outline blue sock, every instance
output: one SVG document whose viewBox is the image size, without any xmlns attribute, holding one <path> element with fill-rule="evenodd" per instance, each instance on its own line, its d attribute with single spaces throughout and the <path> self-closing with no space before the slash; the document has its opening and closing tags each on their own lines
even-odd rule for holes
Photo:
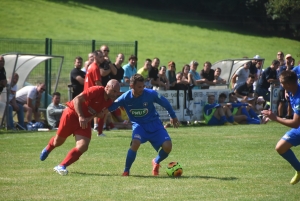
<svg viewBox="0 0 300 201">
<path fill-rule="evenodd" d="M 153 160 L 158 164 L 162 161 L 168 157 L 169 153 L 167 153 L 162 149 L 161 149 L 158 154 L 156 158 Z"/>
<path fill-rule="evenodd" d="M 137 152 L 134 151 L 130 149 L 129 148 L 126 159 L 124 172 L 129 172 L 130 169 L 132 165 L 135 160 Z"/>
<path fill-rule="evenodd" d="M 248 124 L 260 124 L 260 120 L 250 118 L 246 118 L 248 119 L 246 120 Z"/>
<path fill-rule="evenodd" d="M 288 151 L 283 154 L 281 154 L 282 157 L 289 162 L 296 171 L 300 171 L 300 164 L 294 153 L 290 148 Z"/>
<path fill-rule="evenodd" d="M 248 112 L 252 118 L 259 120 L 260 120 L 258 116 L 253 109 L 250 108 Z"/>
<path fill-rule="evenodd" d="M 247 116 L 247 118 L 251 118 L 246 108 L 244 106 L 243 108 L 242 106 L 241 111 L 242 114 Z"/>
<path fill-rule="evenodd" d="M 228 122 L 233 123 L 234 121 L 234 120 L 233 116 L 230 116 L 226 119 L 228 119 Z"/>
<path fill-rule="evenodd" d="M 220 120 L 223 124 L 227 122 L 227 120 L 226 116 L 222 116 L 221 115 Z"/>
</svg>

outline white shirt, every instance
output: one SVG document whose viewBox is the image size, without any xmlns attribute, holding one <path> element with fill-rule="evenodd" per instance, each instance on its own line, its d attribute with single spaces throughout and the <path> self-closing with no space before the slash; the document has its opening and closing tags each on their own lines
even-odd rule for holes
<svg viewBox="0 0 300 201">
<path fill-rule="evenodd" d="M 38 95 L 37 86 L 26 86 L 17 91 L 16 96 L 16 101 L 21 102 L 19 103 L 26 104 L 27 102 L 27 98 L 29 98 L 35 101 Z"/>
</svg>

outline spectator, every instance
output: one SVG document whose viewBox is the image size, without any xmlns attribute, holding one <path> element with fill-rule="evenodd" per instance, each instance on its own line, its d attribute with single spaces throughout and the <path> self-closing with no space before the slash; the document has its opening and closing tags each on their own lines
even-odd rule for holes
<svg viewBox="0 0 300 201">
<path fill-rule="evenodd" d="M 191 61 L 190 64 L 190 69 L 189 73 L 191 74 L 195 85 L 197 85 L 201 84 L 206 83 L 207 80 L 205 78 L 203 79 L 202 80 L 200 74 L 196 71 L 198 66 L 198 62 L 196 61 Z"/>
<path fill-rule="evenodd" d="M 112 63 L 109 58 L 109 55 L 108 55 L 110 51 L 107 45 L 103 45 L 100 47 L 100 51 L 103 53 L 104 59 L 104 61 L 100 63 L 99 68 L 100 66 L 100 72 L 102 79 L 102 85 L 105 86 L 106 86 L 107 82 L 111 79 L 111 75 L 114 75 L 114 77 L 117 73 L 117 69 Z"/>
<path fill-rule="evenodd" d="M 55 129 L 59 127 L 60 120 L 63 112 L 66 107 L 64 105 L 60 104 L 60 98 L 61 94 L 58 92 L 54 92 L 52 95 L 52 102 L 47 108 L 47 117 L 48 125 L 49 125 L 51 129 Z"/>
<path fill-rule="evenodd" d="M 151 67 L 149 71 L 149 77 L 151 80 L 151 84 L 154 88 L 154 86 L 159 87 L 163 87 L 166 85 L 162 82 L 161 82 L 158 76 L 159 72 L 158 67 L 160 63 L 159 57 L 158 59 L 157 57 L 152 60 L 152 64 Z"/>
<path fill-rule="evenodd" d="M 1 93 L 6 86 L 7 85 L 6 72 L 4 67 L 5 65 L 5 60 L 3 56 L 0 56 L 0 95 Z"/>
<path fill-rule="evenodd" d="M 182 80 L 181 84 L 182 82 L 185 86 L 185 89 L 189 90 L 188 91 L 188 100 L 193 100 L 192 95 L 192 89 L 195 85 L 196 83 L 193 78 L 193 76 L 190 72 L 190 66 L 187 64 L 183 66 L 182 71 Z"/>
<path fill-rule="evenodd" d="M 220 76 L 221 72 L 221 68 L 217 67 L 214 72 L 214 78 L 213 82 L 216 84 L 226 84 L 226 80 L 221 78 Z"/>
<path fill-rule="evenodd" d="M 209 125 L 229 125 L 236 124 L 238 123 L 234 122 L 234 119 L 230 110 L 228 107 L 222 107 L 220 104 L 216 103 L 215 102 L 215 95 L 208 95 L 207 100 L 209 101 L 205 104 L 204 109 L 204 111 L 203 111 L 205 123 Z"/>
<path fill-rule="evenodd" d="M 168 90 L 169 88 L 169 81 L 166 75 L 166 66 L 161 66 L 159 69 L 159 73 L 158 75 L 159 79 L 163 84 L 164 82 L 164 86 L 160 86 L 158 87 L 154 86 L 153 89 L 156 90 Z"/>
<path fill-rule="evenodd" d="M 286 109 L 287 113 L 285 118 L 290 119 L 292 119 L 293 118 L 292 113 L 293 112 L 291 106 L 289 97 L 286 97 L 286 92 L 284 88 L 280 85 L 279 97 L 278 102 L 278 106 L 277 110 L 278 112 L 278 116 L 281 118 L 283 118 L 285 109 Z M 292 60 L 292 56 L 291 54 L 287 54 L 285 57 L 285 65 L 279 67 L 279 71 L 277 75 L 278 78 L 282 72 L 285 71 L 290 71 L 294 68 L 293 67 L 291 64 Z M 286 105 L 287 103 L 287 107 Z"/>
<path fill-rule="evenodd" d="M 277 69 L 279 66 L 280 62 L 277 60 L 273 60 L 271 66 L 265 69 L 262 74 L 258 82 L 257 87 L 255 93 L 259 96 L 263 96 L 264 99 L 269 102 L 270 101 L 270 97 L 269 88 L 271 83 L 274 84 L 278 83 L 277 74 Z"/>
<path fill-rule="evenodd" d="M 294 67 L 295 65 L 295 59 L 293 57 L 291 60 L 291 66 Z"/>
<path fill-rule="evenodd" d="M 236 87 L 234 91 L 238 99 L 242 102 L 251 104 L 251 106 L 255 106 L 255 99 L 254 94 L 253 85 L 255 78 L 253 75 L 249 75 L 249 76 L 246 82 L 241 84 L 237 86 Z"/>
<path fill-rule="evenodd" d="M 88 59 L 89 60 L 85 61 L 83 69 L 82 67 L 81 69 L 85 74 L 87 72 L 88 68 L 90 65 L 91 64 L 92 64 L 94 60 L 94 56 L 92 51 L 91 53 L 88 54 Z"/>
<path fill-rule="evenodd" d="M 280 62 L 280 66 L 285 65 L 284 54 L 282 51 L 278 51 L 277 56 L 277 60 Z"/>
<path fill-rule="evenodd" d="M 124 85 L 129 85 L 131 76 L 137 73 L 137 62 L 138 58 L 134 55 L 131 55 L 128 60 L 130 62 L 122 67 L 124 69 L 123 82 L 126 84 Z"/>
<path fill-rule="evenodd" d="M 149 75 L 149 71 L 151 67 L 151 61 L 152 63 L 151 59 L 147 58 L 144 63 L 144 66 L 137 71 L 138 74 L 142 75 L 145 80 L 145 87 L 148 88 L 152 88 L 151 81 L 151 80 L 148 75 Z"/>
<path fill-rule="evenodd" d="M 14 129 L 16 129 L 14 125 L 13 116 L 13 111 L 16 111 L 18 120 L 18 125 L 20 129 L 25 130 L 24 119 L 24 112 L 23 105 L 16 102 L 17 83 L 18 82 L 19 76 L 17 73 L 14 73 L 13 77 L 11 80 L 10 86 L 9 103 L 8 108 L 9 106 L 9 111 L 8 118 L 9 122 L 8 125 L 8 129 L 16 130 Z"/>
<path fill-rule="evenodd" d="M 176 65 L 174 61 L 170 61 L 168 64 L 168 68 L 166 74 L 167 77 L 169 81 L 170 86 L 170 90 L 176 90 L 176 87 L 175 86 L 177 82 L 176 77 Z"/>
<path fill-rule="evenodd" d="M 122 68 L 122 64 L 124 60 L 124 54 L 120 53 L 119 53 L 116 58 L 116 60 L 114 64 L 113 64 L 117 70 L 117 71 L 116 75 L 111 74 L 110 77 L 112 79 L 117 79 L 120 84 L 121 87 L 122 85 L 123 87 L 124 83 L 122 83 L 124 73 L 124 69 Z"/>
<path fill-rule="evenodd" d="M 214 81 L 214 70 L 212 69 L 211 68 L 212 65 L 211 62 L 207 61 L 204 64 L 203 68 L 200 72 L 200 75 L 202 79 L 206 79 L 205 84 L 207 85 L 205 86 L 201 86 L 201 89 L 209 89 L 209 85 L 215 85 L 213 81 Z"/>
<path fill-rule="evenodd" d="M 85 72 L 81 70 L 82 64 L 83 59 L 79 56 L 75 58 L 75 60 L 74 67 L 70 74 L 70 78 L 73 90 L 72 95 L 72 99 L 74 98 L 83 91 L 84 86 Z"/>
<path fill-rule="evenodd" d="M 255 82 L 254 80 L 253 86 L 254 90 L 256 89 L 257 81 L 261 75 L 262 71 L 261 66 L 262 68 L 262 61 L 260 56 L 259 55 L 255 55 L 257 56 L 254 56 L 249 69 L 249 75 L 253 75 L 255 78 Z"/>
<path fill-rule="evenodd" d="M 39 111 L 40 102 L 42 94 L 46 89 L 46 85 L 43 83 L 41 83 L 36 86 L 26 86 L 17 91 L 16 96 L 16 101 L 17 103 L 22 105 L 26 114 L 26 118 L 28 123 L 32 121 L 32 115 L 34 115 L 34 118 L 36 122 L 39 122 L 40 118 Z"/>
<path fill-rule="evenodd" d="M 250 66 L 250 62 L 246 62 L 245 64 L 236 71 L 232 77 L 231 81 L 232 89 L 236 89 L 235 88 L 237 85 L 245 83 L 248 78 L 250 73 L 249 70 Z"/>
</svg>

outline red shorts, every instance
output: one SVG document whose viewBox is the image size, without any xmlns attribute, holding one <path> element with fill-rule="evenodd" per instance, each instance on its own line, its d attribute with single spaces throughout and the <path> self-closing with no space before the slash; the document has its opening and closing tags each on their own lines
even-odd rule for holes
<svg viewBox="0 0 300 201">
<path fill-rule="evenodd" d="M 66 108 L 63 112 L 62 116 L 61 117 L 59 127 L 57 131 L 57 135 L 63 138 L 66 138 L 73 134 L 74 135 L 80 135 L 88 138 L 91 139 L 91 125 L 89 122 L 86 129 L 82 129 L 80 126 L 79 122 L 79 118 L 76 112 L 75 111 L 70 109 L 71 108 Z"/>
</svg>

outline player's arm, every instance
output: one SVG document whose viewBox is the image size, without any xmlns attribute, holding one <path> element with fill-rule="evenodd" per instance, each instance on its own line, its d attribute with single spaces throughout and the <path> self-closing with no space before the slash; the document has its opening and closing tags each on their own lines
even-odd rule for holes
<svg viewBox="0 0 300 201">
<path fill-rule="evenodd" d="M 293 119 L 284 119 L 277 116 L 270 110 L 263 110 L 261 113 L 265 116 L 269 117 L 271 120 L 276 121 L 277 121 L 277 122 L 289 127 L 294 128 L 299 128 L 300 124 L 300 115 L 296 113 L 294 113 Z"/>
<path fill-rule="evenodd" d="M 231 80 L 231 86 L 233 89 L 236 82 L 236 79 L 238 75 L 236 74 L 234 74 Z"/>
</svg>

